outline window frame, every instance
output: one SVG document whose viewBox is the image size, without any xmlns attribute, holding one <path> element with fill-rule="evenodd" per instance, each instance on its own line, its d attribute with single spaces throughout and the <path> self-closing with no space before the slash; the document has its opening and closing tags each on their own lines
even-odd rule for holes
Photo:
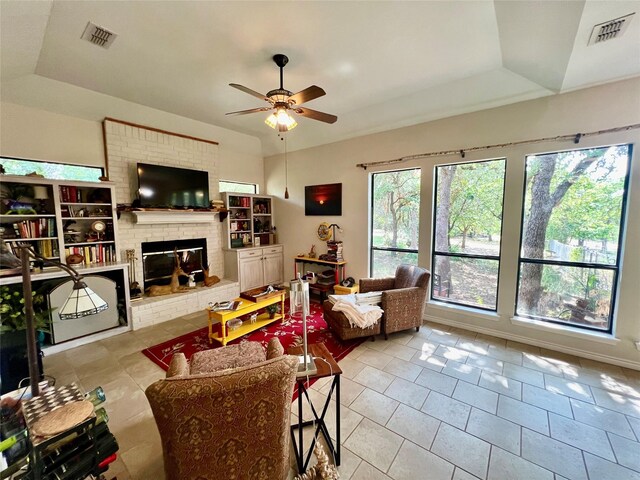
<svg viewBox="0 0 640 480">
<path fill-rule="evenodd" d="M 502 157 L 480 160 L 473 160 L 462 162 L 457 162 L 442 164 L 438 164 L 434 166 L 434 188 L 432 218 L 432 238 L 431 259 L 432 279 L 430 289 L 430 301 L 439 302 L 462 307 L 497 313 L 499 303 L 500 281 L 502 264 L 501 259 L 503 242 L 504 224 L 504 206 L 507 177 L 507 157 Z M 436 252 L 436 218 L 438 203 L 438 167 L 444 167 L 491 162 L 493 161 L 504 161 L 504 167 L 502 197 L 502 208 L 500 220 L 501 224 L 500 233 L 499 256 L 487 256 L 483 255 L 445 252 Z M 433 292 L 434 288 L 433 275 L 435 275 L 435 262 L 436 256 L 443 256 L 484 260 L 494 260 L 498 262 L 498 267 L 496 289 L 496 297 L 495 308 L 490 308 L 453 301 L 434 297 Z"/>
<path fill-rule="evenodd" d="M 235 193 L 244 193 L 256 195 L 259 194 L 259 185 L 256 183 L 248 182 L 244 182 L 232 180 L 228 180 L 220 179 L 218 181 L 218 186 L 220 186 L 220 183 L 223 182 L 231 184 L 246 185 L 250 185 L 254 187 L 254 192 L 251 193 L 247 192 L 240 192 L 224 190 L 220 190 L 220 193 L 224 192 Z"/>
<path fill-rule="evenodd" d="M 373 277 L 374 265 L 374 251 L 384 251 L 406 253 L 414 253 L 419 256 L 419 243 L 418 248 L 413 249 L 386 247 L 375 247 L 373 244 L 373 232 L 374 228 L 373 215 L 375 199 L 375 176 L 377 175 L 398 172 L 416 170 L 420 171 L 422 180 L 422 167 L 409 167 L 411 168 L 406 168 L 373 172 L 371 174 L 371 187 L 369 215 L 370 222 L 369 235 L 369 277 Z M 422 196 L 422 192 L 420 188 L 420 196 Z"/>
<path fill-rule="evenodd" d="M 0 164 L 2 164 L 2 160 L 8 160 L 46 164 L 67 166 L 74 167 L 79 167 L 99 170 L 101 173 L 100 177 L 105 177 L 106 167 L 102 166 L 72 163 L 38 159 L 19 157 L 0 155 Z M 43 177 L 48 180 L 63 181 L 72 181 L 93 182 L 97 183 L 101 180 L 85 180 L 77 178 L 72 178 L 68 177 L 62 178 L 55 178 Z M 21 176 L 25 175 L 6 172 L 6 175 Z"/>
<path fill-rule="evenodd" d="M 516 281 L 516 293 L 514 301 L 514 317 L 540 321 L 565 327 L 608 334 L 612 334 L 616 308 L 622 257 L 625 229 L 627 222 L 627 206 L 631 169 L 631 163 L 633 156 L 633 143 L 616 143 L 607 145 L 535 153 L 524 155 L 524 172 L 522 200 L 520 219 L 520 233 L 518 255 L 518 261 Z M 622 198 L 615 265 L 602 264 L 585 262 L 575 262 L 556 260 L 534 259 L 522 258 L 522 246 L 524 230 L 524 219 L 526 204 L 525 200 L 527 191 L 527 158 L 542 155 L 556 154 L 581 150 L 589 150 L 619 146 L 627 145 L 628 150 L 627 159 L 627 168 L 624 181 L 624 190 Z M 521 279 L 520 279 L 522 263 L 529 263 L 545 265 L 600 269 L 613 271 L 611 295 L 611 305 L 608 318 L 608 329 L 597 328 L 592 326 L 562 321 L 552 318 L 521 313 L 518 313 L 518 303 Z"/>
</svg>

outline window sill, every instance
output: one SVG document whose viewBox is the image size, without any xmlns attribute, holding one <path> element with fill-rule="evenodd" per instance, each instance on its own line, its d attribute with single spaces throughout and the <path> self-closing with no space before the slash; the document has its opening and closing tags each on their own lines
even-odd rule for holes
<svg viewBox="0 0 640 480">
<path fill-rule="evenodd" d="M 519 317 L 512 317 L 510 322 L 514 325 L 521 326 L 534 329 L 568 336 L 585 340 L 614 345 L 620 343 L 620 339 L 609 333 L 590 331 L 569 326 L 548 323 L 543 321 Z"/>
<path fill-rule="evenodd" d="M 427 307 L 443 311 L 458 313 L 484 320 L 499 321 L 501 316 L 496 313 L 483 310 L 471 307 L 456 305 L 431 300 L 427 302 Z"/>
</svg>

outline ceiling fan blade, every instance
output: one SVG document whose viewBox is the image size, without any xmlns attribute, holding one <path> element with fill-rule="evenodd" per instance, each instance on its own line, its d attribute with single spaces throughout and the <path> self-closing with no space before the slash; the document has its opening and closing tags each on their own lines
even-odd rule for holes
<svg viewBox="0 0 640 480">
<path fill-rule="evenodd" d="M 290 96 L 288 100 L 292 102 L 296 105 L 300 105 L 307 102 L 325 95 L 326 93 L 323 89 L 315 85 L 313 85 L 305 89 Z"/>
<path fill-rule="evenodd" d="M 314 110 L 304 107 L 298 107 L 293 109 L 294 112 L 302 116 L 327 123 L 332 124 L 336 122 L 338 117 L 337 116 Z"/>
<path fill-rule="evenodd" d="M 273 101 L 269 98 L 262 94 L 256 91 L 242 85 L 231 83 L 230 86 L 240 90 L 251 95 L 266 101 L 273 103 Z"/>
<path fill-rule="evenodd" d="M 245 110 L 226 113 L 226 115 L 243 115 L 253 113 L 268 111 L 272 109 L 272 107 L 261 107 L 252 109 Z"/>
</svg>

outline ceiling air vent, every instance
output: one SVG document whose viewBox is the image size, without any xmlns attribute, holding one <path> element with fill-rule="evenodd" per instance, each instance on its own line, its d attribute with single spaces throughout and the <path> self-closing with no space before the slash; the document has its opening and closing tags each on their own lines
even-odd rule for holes
<svg viewBox="0 0 640 480">
<path fill-rule="evenodd" d="M 90 22 L 88 23 L 81 37 L 81 38 L 86 40 L 94 44 L 102 47 L 108 49 L 114 41 L 117 36 L 118 35 L 104 28 L 94 24 Z"/>
<path fill-rule="evenodd" d="M 634 13 L 603 23 L 594 26 L 587 45 L 591 45 L 599 43 L 619 37 L 623 34 L 631 20 L 631 17 L 636 14 Z"/>
</svg>

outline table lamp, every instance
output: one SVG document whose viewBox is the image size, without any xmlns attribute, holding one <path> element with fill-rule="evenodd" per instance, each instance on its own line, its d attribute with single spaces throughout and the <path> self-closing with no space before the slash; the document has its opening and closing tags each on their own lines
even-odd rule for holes
<svg viewBox="0 0 640 480">
<path fill-rule="evenodd" d="M 34 193 L 34 199 L 39 201 L 38 213 L 44 214 L 48 213 L 46 207 L 46 201 L 49 197 L 48 192 L 46 186 L 37 185 L 33 187 Z"/>
<path fill-rule="evenodd" d="M 307 317 L 309 314 L 309 282 L 302 280 L 299 273 L 298 278 L 290 282 L 290 313 L 291 317 L 298 313 L 302 313 L 303 325 L 303 355 L 299 357 L 298 377 L 310 376 L 317 373 L 317 369 L 313 357 L 308 354 L 307 329 Z"/>
<path fill-rule="evenodd" d="M 74 319 L 96 314 L 107 309 L 109 305 L 96 294 L 82 281 L 83 277 L 73 268 L 58 261 L 47 259 L 38 254 L 28 245 L 18 246 L 20 253 L 24 301 L 24 309 L 26 317 L 27 350 L 28 356 L 30 385 L 33 398 L 40 394 L 38 379 L 39 370 L 37 360 L 37 348 L 35 334 L 35 328 L 30 265 L 30 257 L 40 261 L 45 265 L 55 266 L 63 270 L 72 278 L 74 285 L 71 293 L 59 311 L 60 320 Z"/>
</svg>

